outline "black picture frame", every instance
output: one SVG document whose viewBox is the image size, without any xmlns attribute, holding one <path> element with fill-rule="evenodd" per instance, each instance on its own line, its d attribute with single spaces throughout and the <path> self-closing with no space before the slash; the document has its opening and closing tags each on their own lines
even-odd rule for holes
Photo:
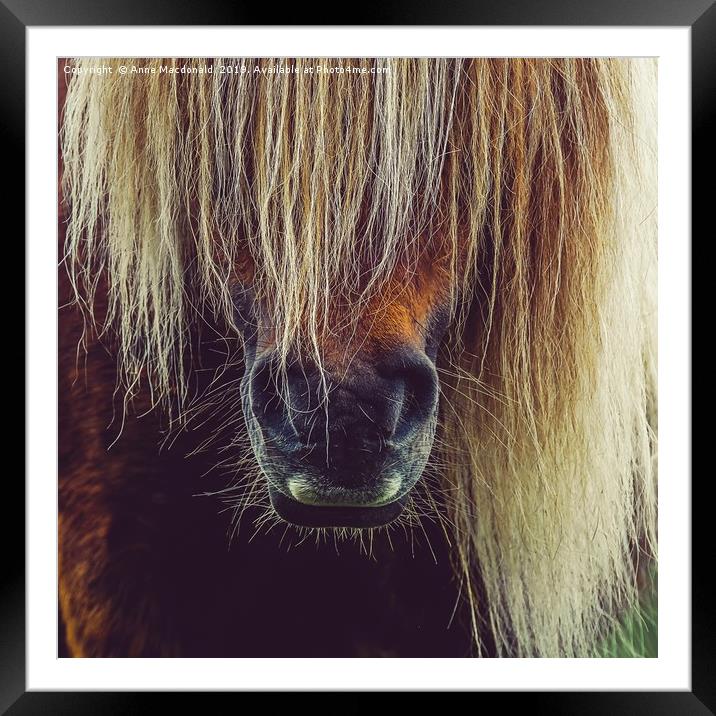
<svg viewBox="0 0 716 716">
<path fill-rule="evenodd" d="M 712 193 L 711 181 L 696 182 L 696 176 L 712 177 L 714 101 L 716 94 L 715 52 L 716 38 L 716 8 L 713 0 L 602 0 L 598 3 L 557 0 L 495 2 L 480 4 L 466 0 L 454 0 L 436 4 L 415 0 L 411 3 L 385 2 L 370 8 L 355 5 L 352 19 L 358 24 L 400 25 L 561 26 L 678 26 L 691 28 L 692 143 L 699 149 L 692 156 L 692 215 L 694 220 L 705 213 L 706 192 Z M 264 4 L 146 0 L 127 0 L 113 5 L 82 0 L 66 3 L 49 0 L 0 0 L 0 101 L 3 107 L 0 128 L 6 160 L 6 177 L 12 177 L 5 190 L 5 208 L 23 204 L 25 188 L 25 66 L 26 28 L 35 26 L 140 25 L 266 25 L 276 18 L 276 9 Z M 714 661 L 714 619 L 708 566 L 712 561 L 712 530 L 704 512 L 712 508 L 706 495 L 708 472 L 692 483 L 692 527 L 693 565 L 706 567 L 693 570 L 692 599 L 692 687 L 690 692 L 502 693 L 497 698 L 511 697 L 509 706 L 523 705 L 532 712 L 595 714 L 716 714 L 716 665 Z M 2 520 L 11 533 L 3 542 L 3 576 L 0 597 L 0 712 L 11 714 L 102 714 L 138 711 L 157 699 L 151 694 L 80 692 L 26 692 L 25 613 L 25 554 L 17 537 L 25 518 L 19 507 L 26 497 L 21 481 L 10 470 L 4 481 L 4 503 L 14 519 Z M 313 4 L 314 16 L 324 21 L 313 23 L 305 5 L 284 6 L 280 13 L 281 24 L 318 25 L 335 23 L 333 14 Z M 360 708 L 361 700 L 341 701 L 334 706 L 354 713 Z M 193 703 L 192 697 L 182 696 L 184 708 Z M 481 706 L 488 693 L 476 695 Z"/>
</svg>

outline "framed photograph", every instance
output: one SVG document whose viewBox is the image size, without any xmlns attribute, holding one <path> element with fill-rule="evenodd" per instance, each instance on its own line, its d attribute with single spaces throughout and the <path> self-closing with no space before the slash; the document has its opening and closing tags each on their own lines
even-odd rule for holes
<svg viewBox="0 0 716 716">
<path fill-rule="evenodd" d="M 690 465 L 690 300 L 691 144 L 707 140 L 714 12 L 707 1 L 658 8 L 521 8 L 417 13 L 409 26 L 390 15 L 381 26 L 265 26 L 254 8 L 237 23 L 217 6 L 65 9 L 2 7 L 9 151 L 18 146 L 25 116 L 28 298 L 26 547 L 2 610 L 7 629 L 2 705 L 12 713 L 96 711 L 129 706 L 127 691 L 560 691 L 534 695 L 529 708 L 587 712 L 707 713 L 712 708 L 710 608 L 690 570 L 709 539 L 698 532 Z"/>
</svg>

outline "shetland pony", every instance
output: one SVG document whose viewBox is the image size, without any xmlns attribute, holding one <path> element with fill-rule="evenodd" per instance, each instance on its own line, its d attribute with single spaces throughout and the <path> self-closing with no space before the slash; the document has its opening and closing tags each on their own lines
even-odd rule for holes
<svg viewBox="0 0 716 716">
<path fill-rule="evenodd" d="M 581 59 L 134 59 L 67 62 L 67 96 L 61 114 L 60 513 L 60 605 L 68 653 L 79 656 L 392 655 L 590 656 L 624 611 L 637 603 L 644 568 L 656 551 L 655 160 L 655 71 L 651 60 Z"/>
</svg>

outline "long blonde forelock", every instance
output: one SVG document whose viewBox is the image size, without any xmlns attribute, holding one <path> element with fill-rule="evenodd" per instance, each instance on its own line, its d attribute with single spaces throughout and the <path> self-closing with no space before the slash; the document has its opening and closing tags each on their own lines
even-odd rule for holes
<svg viewBox="0 0 716 716">
<path fill-rule="evenodd" d="M 446 517 L 480 649 L 480 619 L 485 619 L 500 654 L 555 656 L 588 655 L 613 614 L 637 598 L 633 545 L 640 540 L 655 552 L 655 470 L 653 466 L 655 410 L 654 300 L 653 63 L 647 60 L 567 59 L 212 60 L 212 64 L 266 68 L 293 63 L 298 74 L 158 74 L 160 65 L 201 67 L 207 60 L 142 60 L 158 72 L 134 77 L 78 74 L 70 82 L 63 125 L 64 197 L 71 209 L 65 255 L 78 298 L 91 319 L 100 277 L 107 282 L 107 310 L 100 323 L 118 334 L 121 380 L 128 391 L 147 379 L 158 403 L 176 387 L 185 395 L 184 352 L 198 305 L 232 326 L 231 273 L 241 250 L 249 250 L 257 270 L 255 288 L 271 302 L 279 354 L 288 356 L 298 336 L 307 336 L 305 348 L 318 354 L 330 307 L 341 294 L 366 303 L 386 284 L 398 262 L 416 259 L 422 236 L 437 234 L 450 249 L 454 276 L 454 320 L 439 361 L 442 394 L 439 453 Z M 365 74 L 306 74 L 301 70 L 314 64 L 366 68 Z M 115 59 L 102 61 L 116 68 L 140 61 Z M 77 59 L 80 70 L 97 63 Z"/>
</svg>

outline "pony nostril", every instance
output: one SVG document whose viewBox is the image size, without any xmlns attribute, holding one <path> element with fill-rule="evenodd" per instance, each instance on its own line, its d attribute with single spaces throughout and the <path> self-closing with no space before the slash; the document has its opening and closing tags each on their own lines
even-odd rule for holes
<svg viewBox="0 0 716 716">
<path fill-rule="evenodd" d="M 263 359 L 255 365 L 250 377 L 251 391 L 252 407 L 255 413 L 266 413 L 271 406 L 278 394 L 276 382 L 276 374 L 272 367 L 270 359 Z"/>
<path fill-rule="evenodd" d="M 286 408 L 287 393 L 285 375 L 280 369 L 274 357 L 266 357 L 257 362 L 250 376 L 251 411 L 258 422 L 264 430 L 268 430 L 270 437 L 287 437 L 289 433 L 296 433 L 291 427 Z"/>
<path fill-rule="evenodd" d="M 402 404 L 400 414 L 400 420 L 403 430 L 398 427 L 398 432 L 402 432 L 416 421 L 424 421 L 433 413 L 436 404 L 438 388 L 437 372 L 433 364 L 425 354 L 415 349 L 405 348 L 391 354 L 378 368 L 379 374 L 394 384 L 396 392 L 402 393 Z"/>
</svg>

